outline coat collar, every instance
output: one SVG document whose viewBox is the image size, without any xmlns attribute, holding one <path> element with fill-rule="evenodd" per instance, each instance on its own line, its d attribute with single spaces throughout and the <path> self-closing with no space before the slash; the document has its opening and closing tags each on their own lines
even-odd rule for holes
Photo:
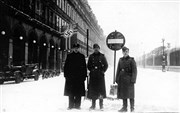
<svg viewBox="0 0 180 113">
<path fill-rule="evenodd" d="M 126 60 L 130 58 L 129 54 L 127 57 L 122 57 L 122 59 L 126 59 Z"/>
<path fill-rule="evenodd" d="M 94 51 L 93 55 L 95 56 L 99 56 L 101 53 L 100 52 L 96 53 Z"/>
</svg>

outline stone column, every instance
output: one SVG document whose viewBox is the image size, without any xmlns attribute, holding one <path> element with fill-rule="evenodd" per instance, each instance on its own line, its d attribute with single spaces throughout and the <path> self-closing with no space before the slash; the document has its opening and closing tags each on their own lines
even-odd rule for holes
<svg viewBox="0 0 180 113">
<path fill-rule="evenodd" d="M 49 61 L 50 51 L 50 47 L 48 45 L 47 51 L 46 64 L 46 69 L 49 69 Z"/>
<path fill-rule="evenodd" d="M 57 55 L 56 57 L 57 52 L 56 54 L 56 47 L 54 50 L 54 60 L 53 58 L 54 62 L 54 69 L 57 69 L 56 64 L 57 61 L 56 60 Z"/>
<path fill-rule="evenodd" d="M 170 49 L 168 47 L 167 54 L 167 72 L 169 70 L 170 62 Z"/>
<path fill-rule="evenodd" d="M 9 54 L 8 65 L 10 66 L 13 61 L 13 40 L 11 39 L 9 39 Z"/>
<path fill-rule="evenodd" d="M 25 64 L 29 63 L 28 62 L 28 43 L 25 43 Z"/>
</svg>

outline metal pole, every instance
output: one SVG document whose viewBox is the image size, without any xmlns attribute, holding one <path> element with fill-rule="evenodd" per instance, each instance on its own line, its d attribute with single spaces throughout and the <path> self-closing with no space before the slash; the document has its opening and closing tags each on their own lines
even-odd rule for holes
<svg viewBox="0 0 180 113">
<path fill-rule="evenodd" d="M 115 76 L 116 64 L 116 49 L 114 52 L 114 73 L 113 80 L 113 84 L 115 84 Z"/>
<path fill-rule="evenodd" d="M 116 50 L 114 50 L 114 73 L 113 80 L 113 84 L 115 84 L 115 76 L 116 64 Z M 117 36 L 117 31 L 115 29 L 115 39 Z"/>
<path fill-rule="evenodd" d="M 89 56 L 89 52 L 88 54 L 89 50 L 89 29 L 87 29 L 87 57 Z"/>
<path fill-rule="evenodd" d="M 162 39 L 163 43 L 163 57 L 164 55 L 164 41 L 166 40 Z"/>
<path fill-rule="evenodd" d="M 87 59 L 89 55 L 89 29 L 87 29 L 87 46 L 86 50 L 87 54 L 86 52 L 87 55 Z M 90 75 L 87 75 L 86 86 L 87 84 L 86 88 L 87 86 L 86 91 L 86 95 L 85 95 L 87 99 L 88 90 L 89 78 L 88 76 Z"/>
<path fill-rule="evenodd" d="M 163 46 L 163 50 L 162 63 L 162 71 L 165 72 L 165 61 L 164 48 L 164 43 L 165 39 L 162 39 Z"/>
</svg>

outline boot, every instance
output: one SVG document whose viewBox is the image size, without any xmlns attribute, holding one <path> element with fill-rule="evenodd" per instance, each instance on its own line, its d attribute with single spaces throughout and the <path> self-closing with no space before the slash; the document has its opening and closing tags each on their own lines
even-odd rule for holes
<svg viewBox="0 0 180 113">
<path fill-rule="evenodd" d="M 73 108 L 74 106 L 74 96 L 69 96 L 69 107 L 67 109 L 69 110 Z"/>
<path fill-rule="evenodd" d="M 81 96 L 76 96 L 75 99 L 75 108 L 78 109 L 82 109 L 80 108 L 81 104 Z"/>
<path fill-rule="evenodd" d="M 122 112 L 127 112 L 127 99 L 123 99 L 123 107 L 119 110 L 117 111 Z"/>
<path fill-rule="evenodd" d="M 92 99 L 92 107 L 91 105 L 90 109 L 95 109 L 96 104 L 96 100 Z"/>
<path fill-rule="evenodd" d="M 103 109 L 103 99 L 99 99 L 99 103 L 100 109 Z"/>
<path fill-rule="evenodd" d="M 130 102 L 131 112 L 134 112 L 134 99 L 130 99 Z"/>
</svg>

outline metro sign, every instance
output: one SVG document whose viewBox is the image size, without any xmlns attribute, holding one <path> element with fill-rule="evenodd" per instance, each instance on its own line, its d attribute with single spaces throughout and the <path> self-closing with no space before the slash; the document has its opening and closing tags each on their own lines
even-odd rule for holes
<svg viewBox="0 0 180 113">
<path fill-rule="evenodd" d="M 115 50 L 119 50 L 124 46 L 125 42 L 125 37 L 123 36 L 124 35 L 119 32 L 116 31 L 111 33 L 107 36 L 106 43 L 109 49 L 117 51 Z"/>
</svg>

